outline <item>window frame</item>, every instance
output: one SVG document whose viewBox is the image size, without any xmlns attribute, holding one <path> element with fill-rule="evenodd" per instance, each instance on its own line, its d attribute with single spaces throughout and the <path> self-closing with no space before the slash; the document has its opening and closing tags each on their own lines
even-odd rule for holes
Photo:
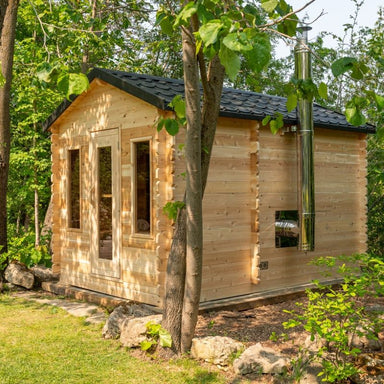
<svg viewBox="0 0 384 384">
<path fill-rule="evenodd" d="M 82 146 L 78 146 L 72 147 L 67 148 L 67 176 L 66 174 L 67 186 L 66 191 L 67 203 L 66 222 L 68 230 L 77 232 L 82 231 L 83 223 L 82 204 L 83 206 L 82 199 L 82 183 L 83 185 L 82 176 L 82 152 L 83 154 Z M 78 205 L 79 203 L 79 227 L 72 227 L 72 201 L 71 197 L 72 191 L 72 185 L 71 152 L 73 151 L 78 151 L 79 155 L 79 200 Z"/>
<path fill-rule="evenodd" d="M 153 136 L 147 136 L 145 137 L 131 139 L 131 162 L 132 166 L 131 189 L 131 220 L 132 218 L 131 227 L 131 233 L 133 237 L 138 238 L 152 239 L 153 235 L 153 157 L 152 153 L 153 147 Z M 149 201 L 150 199 L 149 209 L 150 227 L 148 232 L 139 232 L 137 229 L 137 143 L 143 143 L 148 141 L 149 147 Z"/>
</svg>

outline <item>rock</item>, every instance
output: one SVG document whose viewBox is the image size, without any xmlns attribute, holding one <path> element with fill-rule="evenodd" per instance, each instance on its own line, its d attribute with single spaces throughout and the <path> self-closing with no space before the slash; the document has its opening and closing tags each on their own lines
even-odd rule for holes
<svg viewBox="0 0 384 384">
<path fill-rule="evenodd" d="M 44 266 L 42 266 L 38 265 L 31 268 L 30 270 L 33 274 L 35 277 L 35 281 L 40 284 L 43 282 L 50 281 L 57 281 L 59 277 L 58 275 L 53 273 L 51 269 Z"/>
<path fill-rule="evenodd" d="M 358 367 L 362 372 L 362 374 L 355 375 L 353 378 L 354 382 L 358 384 L 364 384 L 368 383 L 373 384 L 380 384 L 384 382 L 384 353 L 365 353 L 359 355 L 356 362 Z"/>
<path fill-rule="evenodd" d="M 317 353 L 321 348 L 325 346 L 325 341 L 318 337 L 319 336 L 314 336 L 314 338 L 312 341 L 310 334 L 305 340 L 304 344 L 304 348 L 308 351 L 313 353 Z"/>
<path fill-rule="evenodd" d="M 144 305 L 133 304 L 131 305 L 121 305 L 115 308 L 107 320 L 103 328 L 102 333 L 103 338 L 108 339 L 116 339 L 120 337 L 121 331 L 122 326 L 125 320 L 134 318 L 135 317 L 140 317 L 149 316 L 154 313 Z"/>
<path fill-rule="evenodd" d="M 320 384 L 324 383 L 322 376 L 318 376 L 319 374 L 322 370 L 322 366 L 319 364 L 313 362 L 307 366 L 304 370 L 302 378 L 299 380 L 298 384 Z"/>
<path fill-rule="evenodd" d="M 151 315 L 153 316 L 148 316 L 136 318 L 129 318 L 125 319 L 121 326 L 120 342 L 121 342 L 123 346 L 131 348 L 140 346 L 140 343 L 146 339 L 146 330 L 147 332 L 146 324 L 150 321 L 160 325 L 162 319 L 162 315 Z"/>
<path fill-rule="evenodd" d="M 131 313 L 129 311 L 127 306 L 117 306 L 114 310 L 110 315 L 107 320 L 103 328 L 102 333 L 103 338 L 108 339 L 116 339 L 120 337 L 121 331 L 121 327 L 123 323 Z"/>
<path fill-rule="evenodd" d="M 239 351 L 242 351 L 244 348 L 243 344 L 228 337 L 212 336 L 201 338 L 195 338 L 192 340 L 191 355 L 193 358 L 203 360 L 210 363 L 218 365 L 228 365 L 231 356 Z"/>
<path fill-rule="evenodd" d="M 15 285 L 21 286 L 27 289 L 31 289 L 34 284 L 34 276 L 28 269 L 25 265 L 17 262 L 11 262 L 6 269 L 4 275 L 7 281 Z"/>
<path fill-rule="evenodd" d="M 257 344 L 247 348 L 239 358 L 234 361 L 233 366 L 236 374 L 243 375 L 253 373 L 269 373 L 280 374 L 286 372 L 290 364 L 290 359 L 286 357 L 279 355 L 271 348 L 263 347 L 259 342 Z"/>
<path fill-rule="evenodd" d="M 368 349 L 372 351 L 377 351 L 381 350 L 382 346 L 380 340 L 376 339 L 369 338 L 367 337 L 368 331 L 363 328 L 362 326 L 358 326 L 356 330 L 356 332 L 362 333 L 362 337 L 357 333 L 352 334 L 349 338 L 349 342 L 352 347 L 357 348 L 361 350 Z M 375 334 L 374 332 L 371 333 Z M 376 337 L 378 337 L 377 334 Z"/>
</svg>

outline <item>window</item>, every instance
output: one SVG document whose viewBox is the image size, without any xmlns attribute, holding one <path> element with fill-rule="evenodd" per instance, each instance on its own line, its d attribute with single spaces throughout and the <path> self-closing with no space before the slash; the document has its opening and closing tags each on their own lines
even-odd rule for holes
<svg viewBox="0 0 384 384">
<path fill-rule="evenodd" d="M 151 190 L 150 186 L 151 182 L 150 149 L 150 141 L 134 142 L 135 170 L 135 232 L 142 234 L 150 234 L 151 228 Z"/>
<path fill-rule="evenodd" d="M 299 216 L 297 210 L 288 210 L 284 211 L 275 211 L 275 247 L 277 248 L 294 247 L 298 247 L 299 226 L 298 228 Z"/>
<path fill-rule="evenodd" d="M 112 147 L 98 147 L 98 179 L 97 183 L 99 200 L 98 204 L 99 220 L 99 258 L 104 259 L 112 260 L 112 243 L 113 239 L 112 220 L 112 211 L 113 207 L 112 200 Z"/>
<path fill-rule="evenodd" d="M 68 183 L 69 187 L 68 202 L 68 227 L 73 228 L 80 229 L 80 149 L 74 149 L 69 151 L 68 155 L 69 161 L 69 167 L 68 174 L 69 172 Z"/>
</svg>

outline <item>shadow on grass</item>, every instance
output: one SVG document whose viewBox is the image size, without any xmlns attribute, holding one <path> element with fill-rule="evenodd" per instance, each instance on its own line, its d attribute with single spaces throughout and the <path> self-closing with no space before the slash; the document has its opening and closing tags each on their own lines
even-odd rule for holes
<svg viewBox="0 0 384 384">
<path fill-rule="evenodd" d="M 185 379 L 185 384 L 202 384 L 217 383 L 219 378 L 218 374 L 217 373 L 209 372 L 198 372 L 194 377 Z"/>
</svg>

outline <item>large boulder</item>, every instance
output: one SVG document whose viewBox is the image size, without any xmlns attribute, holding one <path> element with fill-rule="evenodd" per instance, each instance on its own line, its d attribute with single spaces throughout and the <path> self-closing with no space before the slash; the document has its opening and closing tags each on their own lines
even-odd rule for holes
<svg viewBox="0 0 384 384">
<path fill-rule="evenodd" d="M 218 365 L 228 365 L 232 356 L 238 352 L 243 350 L 244 348 L 243 344 L 228 337 L 214 336 L 210 336 L 202 338 L 195 338 L 192 340 L 191 355 L 193 358 L 206 361 L 207 362 Z"/>
<path fill-rule="evenodd" d="M 17 262 L 13 262 L 8 265 L 5 271 L 4 276 L 9 283 L 23 287 L 27 289 L 32 289 L 34 284 L 34 276 L 28 269 L 25 265 Z"/>
<path fill-rule="evenodd" d="M 59 278 L 58 274 L 53 273 L 51 268 L 48 268 L 44 266 L 39 265 L 32 267 L 30 270 L 33 274 L 35 276 L 35 280 L 39 285 L 43 282 L 57 281 Z"/>
<path fill-rule="evenodd" d="M 153 315 L 149 316 L 134 318 L 128 318 L 124 320 L 121 326 L 120 342 L 121 342 L 123 346 L 131 348 L 135 347 L 139 347 L 142 341 L 146 340 L 146 335 L 147 329 L 146 327 L 147 323 L 152 322 L 156 324 L 160 324 L 162 319 L 162 315 Z"/>
<path fill-rule="evenodd" d="M 243 375 L 253 373 L 262 373 L 267 374 L 271 373 L 276 374 L 280 374 L 284 373 L 288 370 L 290 363 L 290 358 L 280 355 L 270 348 L 264 347 L 259 343 L 246 349 L 239 358 L 234 361 L 233 366 L 236 374 Z"/>
<path fill-rule="evenodd" d="M 144 305 L 134 304 L 124 304 L 116 307 L 108 318 L 103 328 L 102 333 L 103 338 L 108 339 L 116 339 L 120 337 L 122 327 L 124 323 L 127 319 L 131 319 L 135 317 L 143 317 L 152 315 L 154 313 Z"/>
<path fill-rule="evenodd" d="M 120 337 L 121 331 L 121 327 L 123 323 L 127 318 L 130 314 L 129 309 L 127 306 L 122 305 L 115 308 L 108 318 L 103 328 L 102 333 L 103 338 L 108 339 L 116 339 Z"/>
</svg>

